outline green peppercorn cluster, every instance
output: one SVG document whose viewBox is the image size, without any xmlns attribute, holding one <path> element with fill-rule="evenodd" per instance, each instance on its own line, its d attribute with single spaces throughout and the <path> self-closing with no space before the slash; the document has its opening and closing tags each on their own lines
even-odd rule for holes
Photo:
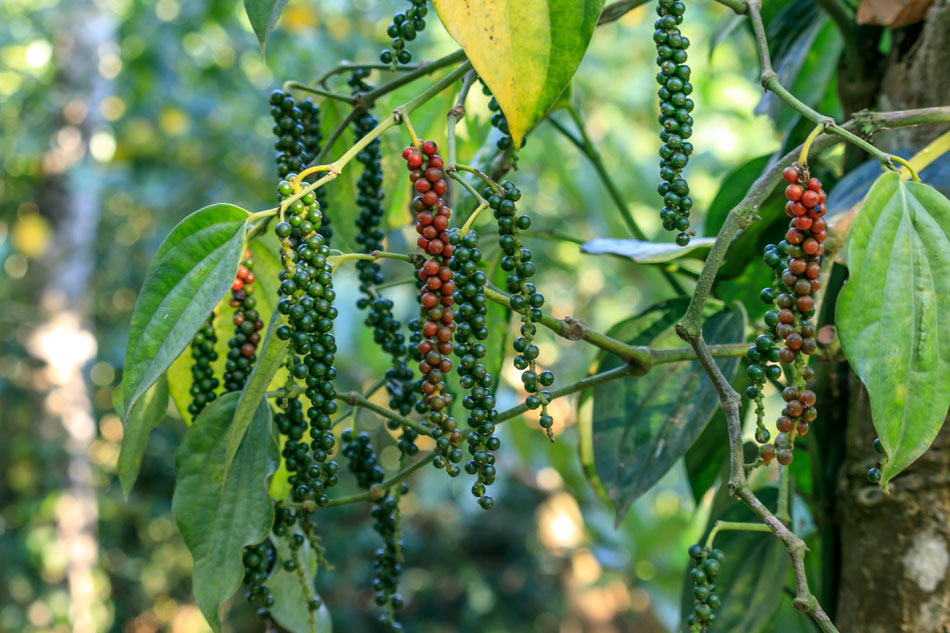
<svg viewBox="0 0 950 633">
<path fill-rule="evenodd" d="M 374 577 L 373 584 L 376 605 L 386 608 L 386 612 L 380 616 L 379 622 L 386 631 L 397 632 L 403 629 L 393 618 L 393 612 L 403 606 L 403 597 L 397 593 L 398 582 L 402 569 L 402 558 L 399 525 L 399 496 L 409 491 L 406 482 L 402 482 L 394 491 L 387 491 L 385 496 L 374 502 L 372 513 L 374 520 L 373 528 L 383 540 L 383 546 L 376 551 L 374 562 Z M 369 434 L 365 432 L 356 434 L 350 429 L 346 429 L 341 436 L 344 443 L 343 454 L 349 459 L 349 469 L 355 476 L 360 487 L 366 490 L 383 481 L 385 474 L 372 447 Z"/>
<path fill-rule="evenodd" d="M 235 327 L 234 335 L 228 342 L 229 349 L 223 379 L 225 392 L 241 391 L 256 361 L 256 350 L 260 340 L 260 332 L 264 324 L 255 308 L 257 300 L 253 297 L 255 277 L 253 271 L 253 257 L 251 251 L 246 251 L 231 288 L 233 294 L 228 304 L 235 309 L 233 320 Z"/>
<path fill-rule="evenodd" d="M 292 173 L 298 173 L 314 160 L 321 150 L 320 114 L 319 107 L 309 98 L 305 99 L 297 105 L 292 95 L 281 90 L 275 90 L 270 97 L 270 111 L 275 123 L 273 131 L 277 139 L 274 146 L 277 151 L 276 160 L 278 177 L 286 178 Z M 333 236 L 329 218 L 325 217 L 322 223 L 317 230 L 328 241 Z M 316 198 L 323 210 L 327 208 L 325 187 L 320 187 L 315 190 Z"/>
<path fill-rule="evenodd" d="M 660 109 L 659 121 L 662 127 L 660 138 L 663 144 L 660 149 L 660 174 L 662 181 L 657 190 L 665 202 L 660 214 L 664 229 L 669 231 L 678 230 L 675 240 L 678 245 L 685 246 L 690 242 L 689 219 L 692 203 L 687 182 L 682 176 L 682 171 L 686 166 L 693 149 L 692 144 L 685 139 L 691 138 L 693 121 L 691 114 L 695 103 L 689 98 L 693 88 L 689 81 L 691 70 L 686 64 L 689 41 L 679 30 L 685 11 L 685 4 L 678 0 L 659 0 L 657 7 L 658 18 L 655 23 L 654 39 L 657 49 L 657 64 L 661 70 L 658 74 Z"/>
<path fill-rule="evenodd" d="M 502 135 L 496 143 L 496 147 L 500 150 L 505 150 L 510 149 L 513 145 L 513 139 L 510 134 L 509 125 L 506 117 L 502 111 L 499 104 L 486 84 L 482 83 L 482 91 L 484 95 L 491 97 L 488 106 L 490 111 L 493 113 L 491 117 L 491 125 L 500 131 Z M 524 146 L 524 138 L 521 145 Z"/>
<path fill-rule="evenodd" d="M 527 392 L 526 405 L 531 410 L 541 409 L 540 424 L 553 441 L 553 419 L 546 410 L 551 398 L 550 391 L 540 388 L 550 386 L 554 380 L 553 372 L 546 370 L 538 373 L 536 363 L 540 349 L 532 342 L 537 330 L 536 324 L 542 320 L 541 307 L 544 303 L 544 297 L 529 280 L 537 271 L 530 250 L 525 247 L 519 236 L 519 231 L 528 229 L 532 223 L 528 215 L 517 215 L 516 202 L 521 198 L 521 193 L 510 180 L 501 183 L 502 191 L 497 193 L 491 186 L 486 187 L 481 194 L 487 199 L 496 219 L 499 233 L 499 245 L 503 253 L 500 263 L 501 268 L 508 273 L 506 280 L 507 291 L 511 293 L 510 308 L 522 316 L 521 335 L 512 342 L 516 353 L 513 366 L 522 371 L 522 381 Z"/>
<path fill-rule="evenodd" d="M 250 604 L 257 607 L 257 615 L 263 619 L 269 618 L 269 610 L 274 604 L 274 598 L 266 582 L 275 569 L 278 557 L 276 549 L 271 540 L 268 538 L 258 544 L 243 548 L 244 582 L 248 589 L 246 597 Z"/>
<path fill-rule="evenodd" d="M 328 458 L 335 444 L 330 417 L 337 411 L 336 393 L 333 382 L 337 373 L 334 365 L 336 345 L 332 330 L 337 311 L 333 304 L 336 295 L 332 285 L 332 268 L 327 259 L 330 252 L 324 238 L 316 232 L 322 220 L 320 208 L 312 191 L 287 208 L 287 219 L 276 224 L 275 231 L 281 242 L 284 268 L 280 274 L 278 312 L 289 317 L 289 324 L 282 324 L 274 331 L 279 339 L 290 341 L 291 377 L 305 383 L 305 394 L 312 404 L 306 413 L 310 427 L 310 455 L 315 463 L 310 468 L 317 474 L 309 480 L 322 480 L 324 490 L 337 482 L 338 465 Z M 329 501 L 325 492 L 300 483 L 294 490 L 295 498 L 314 499 L 319 506 Z M 292 184 L 283 180 L 278 187 L 279 195 L 284 199 L 292 194 Z"/>
<path fill-rule="evenodd" d="M 721 604 L 721 600 L 716 591 L 715 581 L 724 557 L 723 551 L 716 549 L 709 550 L 702 548 L 698 543 L 690 546 L 689 553 L 693 566 L 689 573 L 689 577 L 693 585 L 694 608 L 692 614 L 687 619 L 687 624 L 692 632 L 705 631 L 707 627 L 713 624 L 716 618 L 715 611 Z"/>
<path fill-rule="evenodd" d="M 369 310 L 364 322 L 373 332 L 374 341 L 392 358 L 392 367 L 386 372 L 386 387 L 390 397 L 390 408 L 405 415 L 411 412 L 415 399 L 413 391 L 413 374 L 406 364 L 407 348 L 404 334 L 400 331 L 401 323 L 393 315 L 393 301 L 377 296 L 374 287 L 383 283 L 382 267 L 377 261 L 359 260 L 356 263 L 362 296 L 357 303 L 358 308 Z M 363 171 L 357 185 L 357 205 L 361 208 L 356 220 L 358 232 L 355 238 L 362 252 L 370 253 L 383 249 L 384 234 L 380 227 L 385 211 L 382 201 L 384 196 L 382 189 L 383 175 L 379 139 L 375 139 L 355 157 L 363 166 Z M 358 141 L 378 125 L 378 118 L 365 110 L 355 118 L 353 125 L 355 140 Z M 365 91 L 372 87 L 364 81 L 369 74 L 369 69 L 357 69 L 352 75 L 349 82 L 356 92 Z"/>
<path fill-rule="evenodd" d="M 449 243 L 456 247 L 448 266 L 455 272 L 456 288 L 454 301 L 456 308 L 457 329 L 455 335 L 454 354 L 459 357 L 458 370 L 460 386 L 469 392 L 462 399 L 462 405 L 468 412 L 467 422 L 470 429 L 466 437 L 471 458 L 464 466 L 467 473 L 478 476 L 471 491 L 485 510 L 494 506 L 494 499 L 485 494 L 486 486 L 493 484 L 496 475 L 493 451 L 500 447 L 500 438 L 494 435 L 496 410 L 492 391 L 494 379 L 481 361 L 487 354 L 487 349 L 483 342 L 489 335 L 486 321 L 487 305 L 484 290 L 487 279 L 485 273 L 477 269 L 482 256 L 478 246 L 478 234 L 470 229 L 463 237 L 457 229 L 449 231 Z"/>
<path fill-rule="evenodd" d="M 338 479 L 336 463 L 319 464 L 315 460 L 311 448 L 304 437 L 308 424 L 302 404 L 298 398 L 283 398 L 278 401 L 279 411 L 274 417 L 275 425 L 280 433 L 286 437 L 282 454 L 287 471 L 291 473 L 288 479 L 293 499 L 298 502 L 313 498 L 320 505 L 325 505 L 329 499 L 325 493 L 326 489 L 337 483 Z"/>
<path fill-rule="evenodd" d="M 189 391 L 193 401 L 188 405 L 188 412 L 193 416 L 198 415 L 206 405 L 213 401 L 216 397 L 215 391 L 219 385 L 219 381 L 214 375 L 212 364 L 219 357 L 214 348 L 217 341 L 217 337 L 213 326 L 214 316 L 213 311 L 205 323 L 196 334 L 191 343 L 190 348 L 193 361 L 191 368 L 192 378 L 192 384 Z"/>
<path fill-rule="evenodd" d="M 392 38 L 391 49 L 386 49 L 380 52 L 380 61 L 385 64 L 391 64 L 394 69 L 399 64 L 408 64 L 412 59 L 412 53 L 405 48 L 406 42 L 414 40 L 418 34 L 424 30 L 426 25 L 425 18 L 428 12 L 427 0 L 411 0 L 410 8 L 405 12 L 398 12 L 394 14 L 392 23 L 387 27 L 387 35 Z"/>
</svg>

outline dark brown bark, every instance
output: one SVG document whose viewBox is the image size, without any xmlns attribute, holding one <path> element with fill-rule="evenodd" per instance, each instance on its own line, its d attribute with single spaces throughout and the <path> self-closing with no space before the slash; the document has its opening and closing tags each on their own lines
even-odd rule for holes
<svg viewBox="0 0 950 633">
<path fill-rule="evenodd" d="M 874 432 L 867 395 L 862 385 L 851 375 L 848 390 L 843 462 L 837 475 L 836 516 L 840 549 L 830 561 L 838 591 L 836 622 L 841 633 L 950 633 L 950 422 L 945 426 L 930 450 L 891 483 L 889 495 L 867 482 L 867 470 L 876 465 L 879 457 L 873 449 Z M 950 0 L 938 0 L 931 8 L 924 23 L 895 30 L 892 49 L 884 67 L 876 106 L 879 110 L 950 103 L 950 83 L 946 79 L 950 61 Z M 917 149 L 947 129 L 929 125 L 918 129 L 881 133 L 874 143 L 886 150 Z"/>
<path fill-rule="evenodd" d="M 875 437 L 867 395 L 860 383 L 853 380 L 847 425 L 845 462 L 839 477 L 839 510 L 842 538 L 841 581 L 837 616 L 840 632 L 883 633 L 947 633 L 950 629 L 950 425 L 945 425 L 931 449 L 914 464 L 890 483 L 890 494 L 884 494 L 879 487 L 867 484 L 866 473 L 880 458 L 870 445 Z"/>
</svg>

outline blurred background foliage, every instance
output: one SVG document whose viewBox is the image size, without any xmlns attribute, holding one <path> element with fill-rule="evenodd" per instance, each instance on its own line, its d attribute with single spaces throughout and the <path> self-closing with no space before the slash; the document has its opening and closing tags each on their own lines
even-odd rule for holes
<svg viewBox="0 0 950 633">
<path fill-rule="evenodd" d="M 151 439 L 138 485 L 126 503 L 114 475 L 122 427 L 110 404 L 121 375 L 128 320 L 148 262 L 164 236 L 185 214 L 215 201 L 229 201 L 255 211 L 273 205 L 275 176 L 267 94 L 287 79 L 308 81 L 343 59 L 375 61 L 393 12 L 404 3 L 369 0 L 291 0 L 262 57 L 239 2 L 232 0 L 4 0 L 0 5 L 0 391 L 3 438 L 0 443 L 0 631 L 33 633 L 69 631 L 70 602 L 79 592 L 91 605 L 91 631 L 196 633 L 208 630 L 189 594 L 190 557 L 170 515 L 175 451 L 186 428 L 173 409 Z M 688 544 L 698 538 L 710 513 L 712 493 L 695 502 L 681 463 L 635 505 L 619 526 L 585 480 L 577 458 L 576 399 L 555 402 L 557 444 L 550 444 L 532 419 L 505 424 L 493 512 L 482 512 L 468 493 L 468 484 L 428 470 L 416 475 L 404 504 L 406 631 L 430 632 L 672 632 L 679 624 L 680 587 Z M 51 378 L 36 336 L 50 274 L 44 265 L 62 253 L 56 205 L 43 203 L 51 187 L 97 191 L 90 286 L 83 291 L 95 344 L 82 368 L 94 409 L 84 457 L 91 464 L 98 532 L 93 542 L 66 544 L 61 537 L 72 508 L 63 489 L 72 469 L 68 435 L 47 395 Z M 636 221 L 659 242 L 657 152 L 652 9 L 642 6 L 597 32 L 573 85 L 573 101 Z M 731 17 L 715 2 L 691 6 L 683 29 L 690 36 L 697 125 L 689 177 L 699 216 L 697 232 L 726 175 L 751 159 L 774 152 L 788 142 L 797 121 L 753 114 L 761 95 L 751 38 L 743 29 L 727 30 Z M 618 214 L 591 164 L 546 121 L 529 135 L 514 175 L 537 228 L 586 239 L 627 235 Z M 530 245 L 539 264 L 538 284 L 555 316 L 575 315 L 601 331 L 672 293 L 655 268 L 638 267 L 621 258 L 584 255 L 574 242 L 536 238 Z M 370 528 L 369 507 L 347 506 L 318 513 L 333 570 L 321 573 L 316 583 L 332 614 L 337 632 L 374 631 L 371 580 L 376 537 Z M 351 269 L 339 280 L 338 361 L 344 388 L 365 388 L 387 367 L 355 309 L 356 286 Z M 583 377 L 596 358 L 591 347 L 541 334 L 541 359 L 557 369 L 558 385 Z M 487 98 L 474 89 L 460 133 L 459 159 L 475 156 L 488 129 Z M 425 33 L 411 46 L 416 59 L 433 59 L 457 48 L 433 16 Z M 413 242 L 401 180 L 389 215 L 391 251 Z M 448 93 L 419 112 L 416 125 L 437 141 L 444 141 L 444 115 L 456 96 Z M 90 57 L 70 59 L 71 45 L 90 25 L 75 16 L 97 14 L 107 35 Z M 93 104 L 71 91 L 66 60 L 95 74 L 106 91 Z M 92 562 L 91 585 L 76 588 L 67 582 L 70 547 L 81 547 Z M 359 421 L 381 441 L 383 462 L 391 466 L 398 456 L 379 420 L 363 411 Z M 226 625 L 233 631 L 256 631 L 261 627 L 238 596 Z M 335 225 L 353 222 L 356 205 L 331 191 L 330 215 Z M 508 365 L 503 374 L 500 406 L 519 398 L 517 373 Z M 396 131 L 383 140 L 395 169 L 404 139 Z M 392 107 L 422 89 L 426 79 L 395 94 L 378 108 Z M 830 74 L 808 100 L 815 104 L 834 92 Z M 404 315 L 411 311 L 409 290 L 396 298 Z M 566 112 L 551 115 L 571 126 Z"/>
</svg>

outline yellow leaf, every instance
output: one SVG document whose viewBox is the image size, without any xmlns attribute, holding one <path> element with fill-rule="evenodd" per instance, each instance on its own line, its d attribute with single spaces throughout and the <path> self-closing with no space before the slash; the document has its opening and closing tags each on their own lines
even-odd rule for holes
<svg viewBox="0 0 950 633">
<path fill-rule="evenodd" d="M 461 45 L 476 71 L 492 92 L 507 119 L 515 147 L 519 147 L 524 134 L 550 110 L 566 87 L 584 55 L 603 6 L 603 0 L 434 0 L 435 7 L 442 22 L 448 31 Z"/>
</svg>

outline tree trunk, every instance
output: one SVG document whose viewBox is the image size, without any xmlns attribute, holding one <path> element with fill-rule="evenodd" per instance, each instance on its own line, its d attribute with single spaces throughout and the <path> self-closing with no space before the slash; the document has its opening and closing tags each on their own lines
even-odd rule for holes
<svg viewBox="0 0 950 633">
<path fill-rule="evenodd" d="M 874 432 L 867 395 L 860 383 L 852 377 L 849 391 L 844 459 L 838 477 L 836 517 L 839 531 L 838 594 L 836 621 L 841 633 L 950 633 L 950 419 L 927 454 L 891 482 L 889 496 L 867 482 L 866 471 L 877 463 L 879 457 L 873 449 Z M 895 30 L 892 49 L 884 73 L 877 108 L 887 110 L 932 106 L 950 102 L 950 83 L 946 79 L 946 70 L 950 65 L 950 0 L 936 0 L 923 23 Z M 917 149 L 947 129 L 930 126 L 880 134 L 874 142 L 886 150 Z"/>
<path fill-rule="evenodd" d="M 95 269 L 95 245 L 100 212 L 101 170 L 94 162 L 88 150 L 93 132 L 104 123 L 99 108 L 112 89 L 112 81 L 99 72 L 97 62 L 115 42 L 116 25 L 112 15 L 91 0 L 86 0 L 69 6 L 63 35 L 56 43 L 56 64 L 60 71 L 54 89 L 63 93 L 64 100 L 81 105 L 81 114 L 59 122 L 64 137 L 71 142 L 55 142 L 44 158 L 44 176 L 37 194 L 40 211 L 54 226 L 53 246 L 43 260 L 43 279 L 40 291 L 41 320 L 30 339 L 30 351 L 45 362 L 44 377 L 49 387 L 43 408 L 43 415 L 63 426 L 68 460 L 64 490 L 56 505 L 57 532 L 66 557 L 66 577 L 69 593 L 69 630 L 73 633 L 94 633 L 103 629 L 97 602 L 95 571 L 99 556 L 97 534 L 98 508 L 93 467 L 89 459 L 90 446 L 96 435 L 96 426 L 83 368 L 96 354 L 96 343 L 91 326 L 90 282 Z"/>
</svg>

